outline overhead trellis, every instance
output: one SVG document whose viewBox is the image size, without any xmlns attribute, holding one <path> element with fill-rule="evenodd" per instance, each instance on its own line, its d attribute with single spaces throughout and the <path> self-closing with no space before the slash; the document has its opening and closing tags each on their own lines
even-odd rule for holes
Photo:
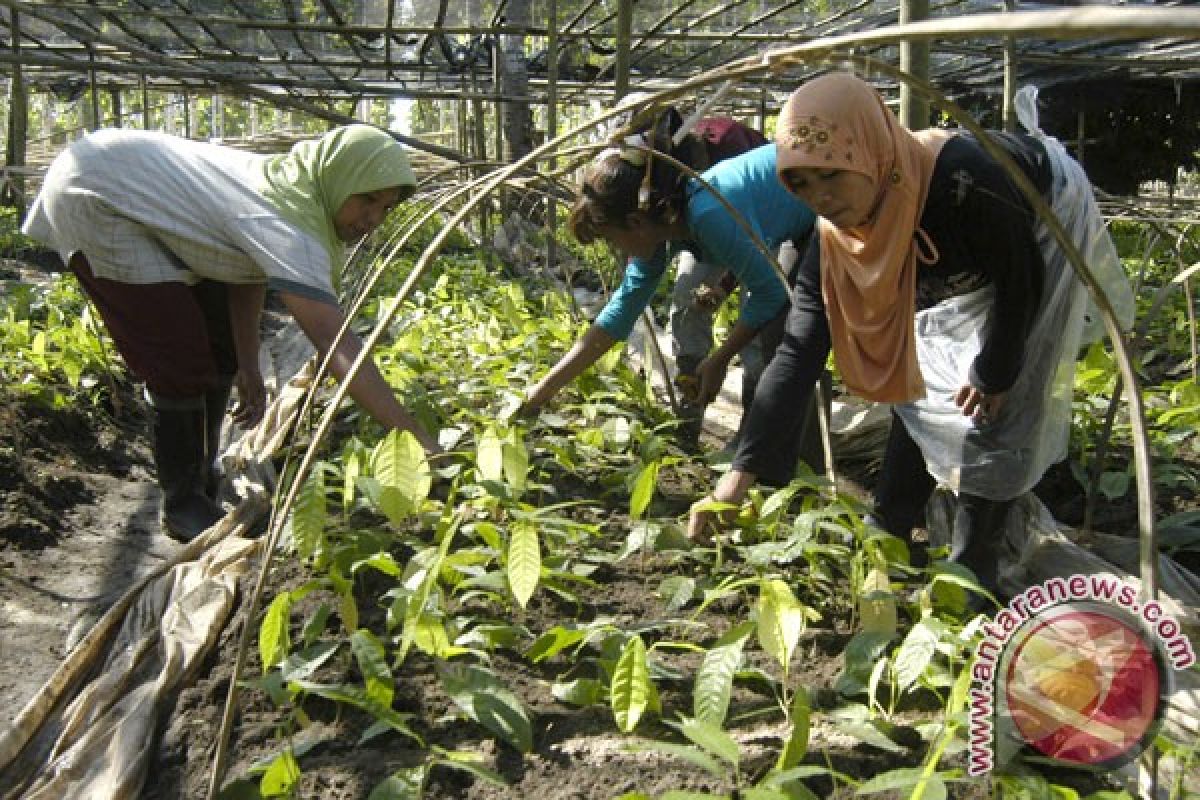
<svg viewBox="0 0 1200 800">
<path fill-rule="evenodd" d="M 50 3 L 31 0 L 0 0 L 0 63 L 21 64 L 26 85 L 33 91 L 68 92 L 82 80 L 101 80 L 106 86 L 147 87 L 159 91 L 223 91 L 318 105 L 359 97 L 463 98 L 546 103 L 551 60 L 557 68 L 557 99 L 566 104 L 610 98 L 619 77 L 635 87 L 660 88 L 751 55 L 819 38 L 876 29 L 898 21 L 897 3 L 734 0 L 718 3 L 684 0 L 628 3 L 631 39 L 618 42 L 620 2 L 556 2 L 556 53 L 547 53 L 549 0 L 532 2 L 527 26 L 507 23 L 505 0 L 456 3 L 323 0 L 305 3 L 289 0 L 83 0 Z M 1044 85 L 1110 71 L 1124 76 L 1193 81 L 1200 77 L 1200 43 L 1193 37 L 1150 36 L 1144 40 L 1083 39 L 1064 42 L 1051 37 L 1015 40 L 1020 80 Z M 932 41 L 931 80 L 954 93 L 1000 91 L 1003 67 L 996 40 L 940 42 Z M 499 41 L 512 37 L 523 39 L 530 79 L 526 97 L 504 97 L 496 80 Z M 931 17 L 940 18 L 998 10 L 1004 3 L 949 0 L 931 7 Z M 894 61 L 895 42 L 864 45 L 859 54 Z M 621 48 L 628 48 L 627 76 L 615 74 Z M 793 83 L 766 78 L 760 86 L 786 91 Z M 1122 3 L 1122 8 L 1179 6 L 1184 3 Z M 735 93 L 727 102 L 753 105 L 759 100 Z M 1037 10 L 1054 6 L 1020 2 L 1012 10 Z"/>
</svg>

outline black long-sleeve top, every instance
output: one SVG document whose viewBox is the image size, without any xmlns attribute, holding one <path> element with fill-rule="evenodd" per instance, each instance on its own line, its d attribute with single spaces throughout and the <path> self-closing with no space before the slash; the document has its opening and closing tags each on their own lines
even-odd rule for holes
<svg viewBox="0 0 1200 800">
<path fill-rule="evenodd" d="M 935 264 L 919 264 L 916 291 L 917 310 L 928 308 L 945 299 L 971 292 L 990 284 L 995 287 L 994 305 L 984 343 L 969 372 L 971 383 L 986 394 L 1006 391 L 1015 382 L 1023 361 L 1025 340 L 1040 301 L 1044 264 L 1034 230 L 1035 217 L 1025 199 L 1001 167 L 971 136 L 961 135 L 945 143 L 935 164 L 928 195 L 919 224 L 936 248 L 939 258 Z M 821 289 L 819 237 L 813 236 L 799 269 L 783 340 L 759 383 L 732 468 L 755 474 L 764 483 L 781 486 L 791 479 L 797 457 L 796 434 L 813 386 L 828 357 L 831 341 Z M 1043 195 L 1048 194 L 1052 176 L 1044 148 L 1033 137 L 993 133 L 994 140 L 1003 146 Z"/>
</svg>

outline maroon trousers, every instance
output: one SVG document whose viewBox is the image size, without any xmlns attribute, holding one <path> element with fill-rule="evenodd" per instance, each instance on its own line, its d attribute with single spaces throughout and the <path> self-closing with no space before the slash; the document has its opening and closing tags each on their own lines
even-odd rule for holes
<svg viewBox="0 0 1200 800">
<path fill-rule="evenodd" d="M 132 372 L 143 381 L 151 394 L 169 400 L 188 400 L 197 398 L 231 380 L 237 369 L 225 284 L 207 280 L 195 285 L 173 282 L 150 284 L 130 284 L 97 277 L 83 253 L 75 253 L 68 266 L 96 307 L 118 349 Z"/>
</svg>

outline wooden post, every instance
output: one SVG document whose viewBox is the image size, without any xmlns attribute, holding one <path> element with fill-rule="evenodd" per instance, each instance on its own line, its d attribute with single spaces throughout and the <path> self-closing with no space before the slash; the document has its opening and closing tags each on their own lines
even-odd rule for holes
<svg viewBox="0 0 1200 800">
<path fill-rule="evenodd" d="M 18 12 L 14 9 L 11 13 L 11 48 L 17 57 L 11 67 L 10 97 L 5 154 L 7 166 L 23 168 L 26 162 L 28 115 L 28 103 L 19 56 L 20 50 L 20 29 Z M 8 175 L 8 183 L 4 188 L 4 201 L 17 209 L 19 214 L 23 218 L 25 207 L 25 182 L 23 174 Z"/>
<path fill-rule="evenodd" d="M 1018 70 L 1016 42 L 1013 37 L 1009 36 L 1005 38 L 1004 53 L 1004 69 L 1003 92 L 1002 121 L 1003 129 L 1009 132 L 1015 132 L 1017 128 L 1017 118 L 1014 101 L 1018 76 Z M 1016 0 L 1004 0 L 1005 12 L 1015 11 L 1016 5 Z"/>
<path fill-rule="evenodd" d="M 112 127 L 118 128 L 123 127 L 123 110 L 119 85 L 110 85 L 108 92 L 110 99 L 112 118 Z M 97 127 L 103 127 L 103 120 L 97 120 Z"/>
<path fill-rule="evenodd" d="M 152 114 L 150 106 L 150 98 L 147 81 L 144 73 L 140 78 L 140 84 L 142 103 L 142 126 L 144 130 L 150 130 L 152 126 Z"/>
<path fill-rule="evenodd" d="M 548 0 L 547 18 L 547 96 L 545 141 L 550 141 L 557 136 L 558 121 L 557 108 L 558 55 L 557 0 Z M 553 191 L 548 191 L 547 195 L 545 220 L 546 234 L 546 275 L 553 275 L 557 260 L 556 247 L 557 205 Z M 546 166 L 547 172 L 554 174 L 558 161 L 552 157 Z"/>
<path fill-rule="evenodd" d="M 97 81 L 97 74 L 94 68 L 89 71 L 90 107 L 91 115 L 85 126 L 90 131 L 94 131 L 99 127 L 101 118 L 101 113 L 99 93 L 99 89 Z M 89 57 L 94 61 L 94 53 L 90 53 Z"/>
<path fill-rule="evenodd" d="M 630 54 L 633 17 L 632 0 L 619 0 L 617 12 L 616 51 L 614 67 L 614 104 L 627 94 L 629 89 Z"/>
<path fill-rule="evenodd" d="M 919 130 L 929 127 L 930 107 L 928 99 L 911 90 L 907 82 L 900 85 L 900 122 L 911 130 Z M 900 44 L 900 70 L 920 79 L 929 80 L 929 44 L 924 41 L 905 41 Z M 929 0 L 902 0 L 899 21 L 903 24 L 927 19 L 929 15 Z"/>
</svg>

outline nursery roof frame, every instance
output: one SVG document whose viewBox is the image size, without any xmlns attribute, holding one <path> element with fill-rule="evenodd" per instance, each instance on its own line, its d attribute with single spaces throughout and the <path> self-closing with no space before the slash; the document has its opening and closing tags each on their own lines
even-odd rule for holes
<svg viewBox="0 0 1200 800">
<path fill-rule="evenodd" d="M 579 104 L 622 94 L 627 87 L 655 89 L 678 84 L 697 74 L 778 48 L 870 31 L 896 23 L 900 16 L 898 3 L 866 0 L 821 17 L 803 0 L 729 0 L 702 13 L 696 0 L 633 3 L 586 0 L 571 14 L 558 14 L 559 0 L 536 0 L 541 24 L 505 20 L 505 12 L 518 12 L 504 1 L 478 0 L 473 20 L 444 0 L 408 4 L 366 0 L 349 20 L 343 2 L 320 0 L 306 5 L 296 0 L 0 0 L 0 63 L 19 66 L 27 89 L 68 95 L 90 80 L 108 87 L 253 96 L 286 107 L 320 111 L 334 101 L 370 97 L 449 98 Z M 1175 36 L 1165 11 L 1189 17 L 1183 2 L 1123 3 L 1121 9 L 1144 9 L 1164 24 L 1125 36 L 1012 38 L 1018 80 L 1044 86 L 1107 74 L 1122 79 L 1157 78 L 1190 83 L 1200 78 L 1200 40 L 1193 28 Z M 930 80 L 952 97 L 975 93 L 999 95 L 1005 78 L 997 35 L 988 38 L 931 36 Z M 504 38 L 545 41 L 556 49 L 553 71 L 546 53 L 528 59 L 528 91 L 525 97 L 505 96 L 496 75 Z M 987 11 L 1063 9 L 1038 2 L 946 0 L 930 9 L 934 23 Z M 761 90 L 783 92 L 795 87 L 795 76 L 780 73 L 760 79 L 755 92 L 734 92 L 726 106 L 753 109 L 762 102 Z M 856 46 L 856 54 L 895 62 L 896 41 Z"/>
</svg>

